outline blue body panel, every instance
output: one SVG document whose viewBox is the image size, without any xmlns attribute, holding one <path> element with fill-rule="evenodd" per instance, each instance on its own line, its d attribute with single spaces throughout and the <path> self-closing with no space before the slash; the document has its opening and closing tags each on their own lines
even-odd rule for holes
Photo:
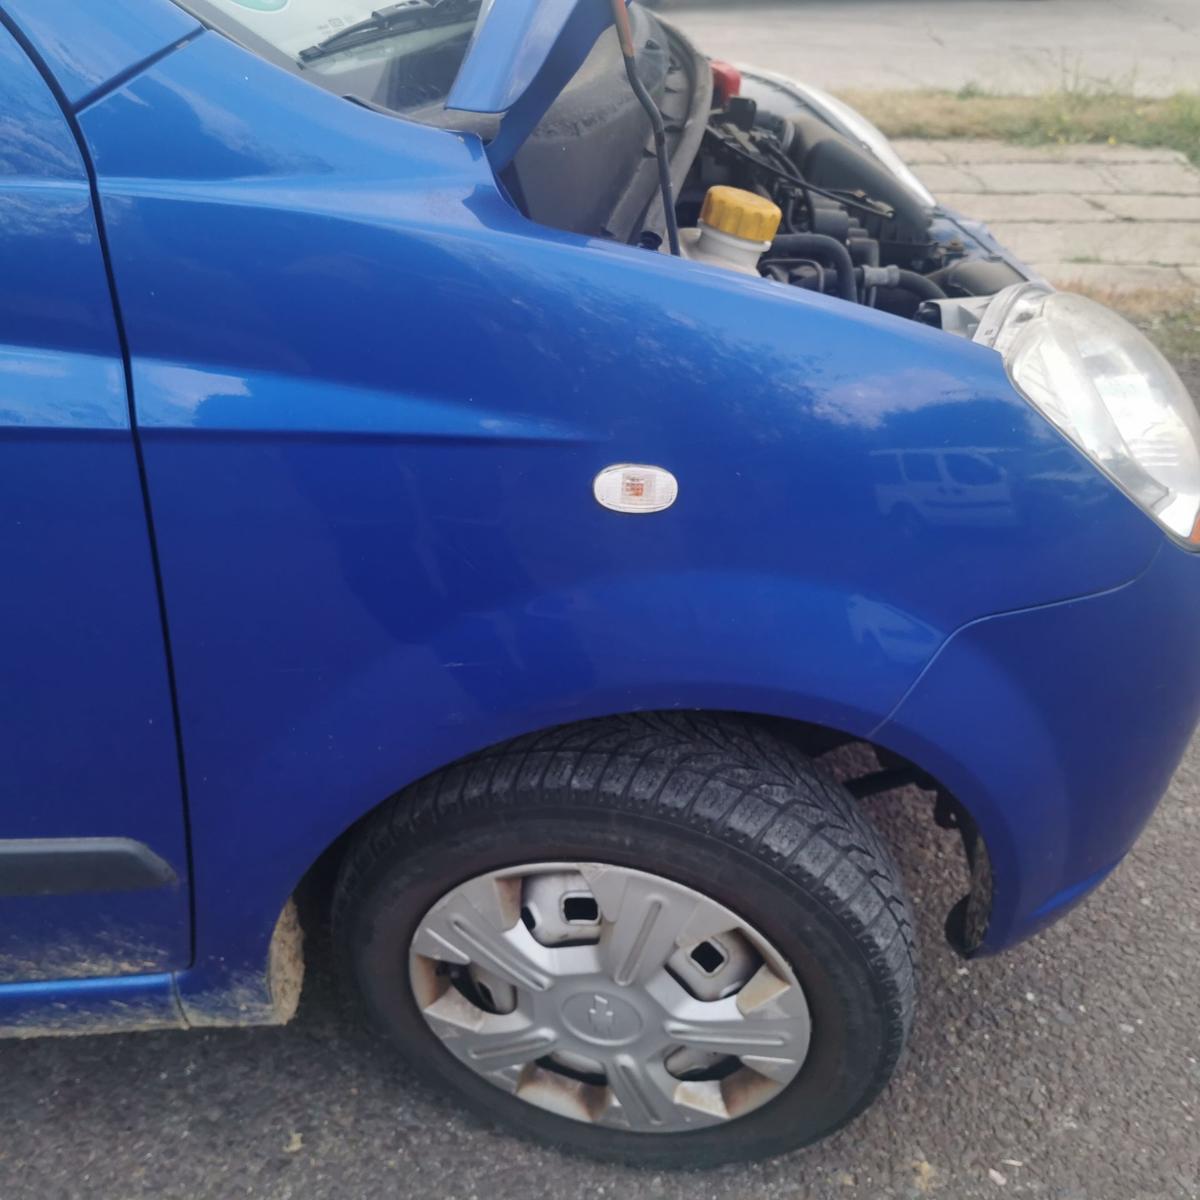
<svg viewBox="0 0 1200 1200">
<path fill-rule="evenodd" d="M 961 339 L 822 296 L 532 224 L 510 205 L 477 138 L 404 122 L 349 103 L 206 32 L 124 80 L 81 112 L 121 307 L 172 648 L 189 789 L 195 901 L 195 961 L 175 979 L 186 1020 L 255 1019 L 270 1008 L 264 969 L 275 920 L 304 872 L 341 832 L 409 782 L 474 750 L 522 732 L 611 712 L 685 706 L 792 717 L 882 741 L 941 778 L 976 817 L 994 857 L 997 904 L 986 948 L 1013 942 L 1123 853 L 1171 771 L 1196 708 L 1200 663 L 1165 662 L 1162 649 L 1200 598 L 1198 569 L 1013 391 L 998 355 Z M 623 517 L 597 506 L 590 485 L 602 466 L 625 461 L 661 463 L 680 479 L 678 503 L 656 516 Z M 958 455 L 987 466 L 986 491 L 908 489 L 890 469 L 901 458 Z M 1133 728 L 1141 747 L 1100 774 L 1087 764 L 1098 721 L 1109 738 Z M 1133 682 L 1116 694 L 1085 671 L 1103 653 Z"/>
<path fill-rule="evenodd" d="M 198 980 L 208 960 L 247 974 L 261 961 L 278 910 L 317 850 L 396 789 L 471 750 L 531 728 L 617 710 L 685 705 L 778 713 L 867 734 L 885 718 L 947 636 L 977 616 L 1116 586 L 1143 570 L 1161 540 L 1149 524 L 1017 397 L 994 353 L 873 313 L 655 255 L 534 227 L 503 199 L 477 141 L 355 108 L 206 34 L 83 114 L 121 291 L 174 645 L 195 819 Z M 964 504 L 945 521 L 885 520 L 872 455 L 955 445 L 992 457 L 1012 483 L 1004 525 Z M 631 521 L 597 507 L 590 480 L 608 462 L 661 461 L 681 479 L 679 503 L 657 518 Z"/>
<path fill-rule="evenodd" d="M 74 107 L 86 103 L 90 95 L 198 30 L 198 22 L 168 0 L 105 0 L 101 3 L 82 3 L 78 0 L 4 0 L 2 7 L 18 25 L 35 53 L 46 63 L 68 103 Z"/>
<path fill-rule="evenodd" d="M 188 877 L 178 764 L 160 618 L 121 353 L 88 182 L 76 142 L 47 85 L 9 34 L 0 25 L 0 111 L 7 119 L 0 147 L 0 261 L 5 264 L 0 296 L 0 570 L 0 839 L 124 836 L 144 841 L 173 866 L 180 882 L 162 892 L 80 896 L 0 896 L 0 981 L 169 969 L 186 965 L 190 956 Z"/>
<path fill-rule="evenodd" d="M 1167 786 L 1200 717 L 1200 642 L 1195 633 L 1200 600 L 1200 557 L 1165 541 L 1153 564 L 1138 579 L 1105 594 L 978 621 L 959 631 L 945 646 L 875 739 L 920 763 L 955 794 L 963 798 L 985 833 L 994 874 L 992 917 L 982 952 L 998 949 L 1048 923 L 1102 879 L 1131 846 Z"/>
<path fill-rule="evenodd" d="M 0 1037 L 33 1037 L 186 1027 L 173 975 L 164 973 L 117 978 L 89 979 L 40 983 L 0 984 Z"/>
</svg>

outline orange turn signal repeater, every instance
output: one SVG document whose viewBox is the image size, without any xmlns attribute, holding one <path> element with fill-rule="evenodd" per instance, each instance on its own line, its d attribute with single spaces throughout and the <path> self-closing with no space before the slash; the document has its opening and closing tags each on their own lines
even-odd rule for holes
<svg viewBox="0 0 1200 1200">
<path fill-rule="evenodd" d="M 1191 533 L 1189 537 L 1189 542 L 1200 547 L 1200 513 L 1198 513 Z"/>
</svg>

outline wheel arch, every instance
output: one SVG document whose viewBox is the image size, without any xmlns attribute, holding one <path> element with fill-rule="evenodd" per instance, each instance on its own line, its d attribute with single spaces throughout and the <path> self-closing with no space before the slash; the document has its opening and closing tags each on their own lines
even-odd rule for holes
<svg viewBox="0 0 1200 1200">
<path fill-rule="evenodd" d="M 292 997 L 281 1005 L 272 965 L 280 962 L 280 929 L 290 934 L 286 957 L 291 960 L 301 953 L 289 913 L 298 911 L 302 926 L 310 930 L 324 925 L 340 865 L 356 839 L 382 809 L 425 780 L 471 758 L 522 737 L 608 717 L 686 711 L 753 721 L 794 743 L 837 777 L 857 799 L 916 788 L 931 801 L 929 812 L 942 826 L 960 830 L 973 885 L 946 918 L 947 937 L 956 950 L 968 955 L 983 937 L 992 896 L 986 843 L 968 809 L 919 764 L 871 740 L 870 733 L 876 721 L 867 714 L 847 713 L 846 723 L 794 715 L 783 702 L 776 711 L 697 705 L 622 709 L 619 705 L 569 721 L 540 721 L 469 749 L 444 761 L 429 763 L 426 769 L 360 811 L 350 814 L 346 822 L 321 843 L 276 893 L 260 894 L 256 910 L 236 932 L 242 944 L 216 946 L 216 954 L 176 977 L 184 1014 L 190 1024 L 217 1025 L 279 1024 L 296 1008 Z M 844 765 L 832 766 L 831 754 L 845 759 L 848 751 L 861 755 L 862 769 L 847 772 Z M 889 848 L 903 863 L 905 850 L 888 839 Z"/>
<path fill-rule="evenodd" d="M 920 764 L 858 732 L 834 724 L 755 710 L 719 708 L 695 708 L 688 711 L 751 721 L 797 746 L 847 788 L 856 800 L 892 793 L 900 802 L 913 802 L 919 792 L 928 802 L 928 817 L 940 827 L 960 833 L 966 867 L 972 876 L 970 889 L 945 916 L 946 939 L 957 952 L 968 956 L 983 938 L 991 896 L 990 862 L 986 841 L 971 810 Z M 650 710 L 613 711 L 574 721 L 539 726 L 474 749 L 434 768 L 403 786 L 360 815 L 321 851 L 299 880 L 294 893 L 303 912 L 321 920 L 341 862 L 353 842 L 382 809 L 428 778 L 516 739 L 608 717 L 680 710 Z M 903 848 L 889 840 L 889 849 L 903 860 Z"/>
</svg>

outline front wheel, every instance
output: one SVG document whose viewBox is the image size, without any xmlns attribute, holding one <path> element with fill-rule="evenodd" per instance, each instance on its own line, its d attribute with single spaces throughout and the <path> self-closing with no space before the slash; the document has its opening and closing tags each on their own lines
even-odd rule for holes
<svg viewBox="0 0 1200 1200">
<path fill-rule="evenodd" d="M 692 1167 L 780 1153 L 825 1136 L 869 1105 L 898 1062 L 912 1019 L 914 992 L 912 923 L 896 867 L 851 797 L 787 743 L 738 718 L 670 715 L 615 718 L 549 731 L 485 752 L 420 783 L 377 814 L 345 861 L 334 905 L 335 939 L 372 1020 L 423 1074 L 456 1091 L 477 1112 L 544 1141 L 599 1157 L 666 1166 Z"/>
</svg>

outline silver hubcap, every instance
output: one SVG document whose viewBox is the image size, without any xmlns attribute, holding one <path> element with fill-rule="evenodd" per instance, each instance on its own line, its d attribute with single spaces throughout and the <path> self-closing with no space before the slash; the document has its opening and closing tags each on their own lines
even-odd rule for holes
<svg viewBox="0 0 1200 1200">
<path fill-rule="evenodd" d="M 673 1132 L 728 1122 L 768 1102 L 796 1076 L 807 1054 L 811 1029 L 806 999 L 789 965 L 764 937 L 734 913 L 690 888 L 648 873 L 595 863 L 553 863 L 524 866 L 479 876 L 451 890 L 424 915 L 410 946 L 410 971 L 416 1001 L 431 1030 L 458 1059 L 497 1087 L 536 1106 L 581 1121 L 642 1132 Z"/>
</svg>

